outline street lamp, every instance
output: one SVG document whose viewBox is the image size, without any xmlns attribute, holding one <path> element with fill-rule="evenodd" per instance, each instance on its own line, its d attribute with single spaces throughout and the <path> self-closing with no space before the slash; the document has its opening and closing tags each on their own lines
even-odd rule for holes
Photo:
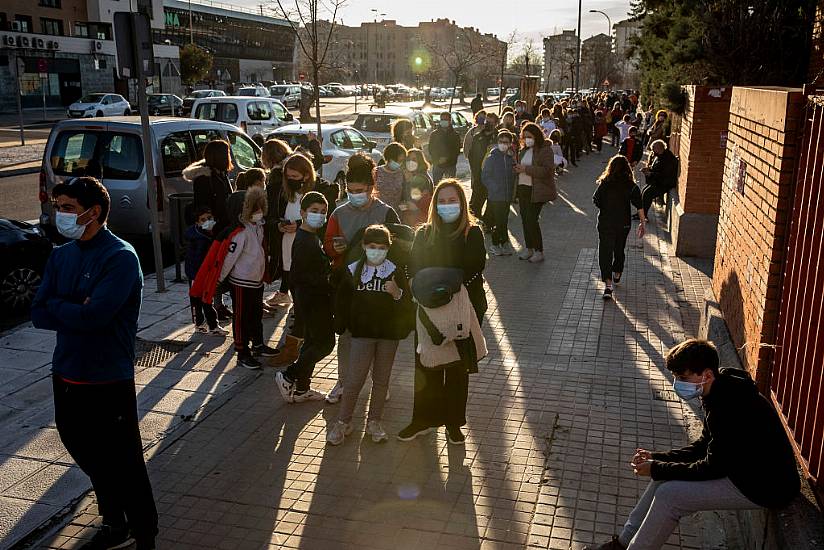
<svg viewBox="0 0 824 550">
<path fill-rule="evenodd" d="M 373 12 L 374 19 L 374 23 L 378 23 L 377 22 L 378 17 L 385 17 L 387 13 L 379 13 L 379 9 L 373 8 L 369 11 Z M 367 26 L 367 79 L 368 77 L 369 56 L 368 51 L 369 41 L 368 30 Z M 375 82 L 377 85 L 378 75 L 377 77 L 378 72 L 377 61 L 376 59 L 375 68 Z M 377 33 L 376 35 L 376 43 L 377 41 Z"/>
<path fill-rule="evenodd" d="M 612 37 L 612 26 L 610 17 L 604 12 L 602 11 L 592 9 L 588 11 L 591 13 L 599 13 L 603 15 L 607 19 L 608 23 L 608 31 L 607 36 Z"/>
</svg>

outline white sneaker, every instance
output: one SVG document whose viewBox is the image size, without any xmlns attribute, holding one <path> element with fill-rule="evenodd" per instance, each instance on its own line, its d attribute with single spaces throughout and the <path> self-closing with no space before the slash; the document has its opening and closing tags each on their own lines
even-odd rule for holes
<svg viewBox="0 0 824 550">
<path fill-rule="evenodd" d="M 204 324 L 196 325 L 195 327 L 195 331 L 199 333 L 206 334 L 210 331 L 209 330 L 207 324 L 203 323 Z"/>
<path fill-rule="evenodd" d="M 519 254 L 518 252 L 518 258 L 521 260 L 528 260 L 532 257 L 534 253 L 533 249 L 531 249 L 523 248 Z"/>
<path fill-rule="evenodd" d="M 208 331 L 208 334 L 213 336 L 217 336 L 224 337 L 229 335 L 229 331 L 225 329 L 224 329 L 218 325 L 217 327 Z"/>
<path fill-rule="evenodd" d="M 373 442 L 378 443 L 384 442 L 388 440 L 388 437 L 380 422 L 372 420 L 373 421 L 368 421 L 366 428 L 366 433 L 371 436 Z"/>
<path fill-rule="evenodd" d="M 310 389 L 306 391 L 301 393 L 293 392 L 293 402 L 298 403 L 312 401 L 323 401 L 326 397 L 324 394 L 313 389 Z"/>
<path fill-rule="evenodd" d="M 351 423 L 347 423 L 340 421 L 335 421 L 334 423 L 330 424 L 327 430 L 326 440 L 329 445 L 339 445 L 343 443 L 345 439 L 345 436 L 349 435 L 353 430 Z"/>
<path fill-rule="evenodd" d="M 543 252 L 539 251 L 535 251 L 532 255 L 528 260 L 531 263 L 538 263 L 543 262 L 545 258 L 544 257 Z"/>
<path fill-rule="evenodd" d="M 276 385 L 278 389 L 284 400 L 288 403 L 294 403 L 294 384 L 285 379 L 284 373 L 279 371 L 275 375 L 275 379 Z"/>
<path fill-rule="evenodd" d="M 334 404 L 339 402 L 342 396 L 343 392 L 343 387 L 340 382 L 337 382 L 333 389 L 328 393 L 326 397 L 326 401 L 331 404 Z"/>
</svg>

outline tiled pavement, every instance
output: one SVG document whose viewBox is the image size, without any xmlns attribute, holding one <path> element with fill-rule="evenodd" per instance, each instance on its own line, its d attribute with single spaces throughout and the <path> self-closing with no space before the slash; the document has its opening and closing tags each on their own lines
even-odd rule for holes
<svg viewBox="0 0 824 550">
<path fill-rule="evenodd" d="M 636 446 L 667 448 L 685 443 L 695 414 L 671 394 L 662 364 L 664 351 L 687 333 L 683 312 L 702 293 L 694 289 L 706 284 L 699 271 L 668 256 L 668 242 L 657 223 L 642 244 L 632 235 L 628 247 L 628 265 L 614 302 L 602 302 L 597 282 L 595 212 L 590 200 L 594 180 L 607 158 L 594 154 L 561 180 L 562 197 L 545 211 L 543 223 L 547 261 L 537 266 L 509 258 L 491 258 L 486 271 L 490 307 L 485 327 L 490 353 L 471 380 L 466 448 L 447 445 L 443 432 L 408 443 L 375 444 L 362 437 L 363 402 L 356 413 L 356 432 L 339 448 L 325 446 L 325 424 L 334 418 L 338 407 L 319 404 L 284 405 L 278 396 L 270 369 L 231 392 L 231 397 L 209 409 L 194 429 L 172 433 L 157 449 L 149 465 L 161 516 L 160 549 L 208 548 L 243 549 L 274 548 L 579 548 L 585 543 L 609 538 L 620 526 L 645 485 L 626 464 Z M 397 432 L 409 419 L 412 396 L 412 349 L 408 340 L 399 348 L 385 420 L 388 431 Z M 86 498 L 71 521 L 41 542 L 43 548 L 71 548 L 88 536 L 95 519 L 93 498 Z M 704 543 L 702 518 L 684 521 L 667 548 L 700 548 Z M 324 391 L 335 383 L 335 355 L 320 364 L 315 384 Z M 511 232 L 520 237 L 519 219 L 513 216 Z"/>
</svg>

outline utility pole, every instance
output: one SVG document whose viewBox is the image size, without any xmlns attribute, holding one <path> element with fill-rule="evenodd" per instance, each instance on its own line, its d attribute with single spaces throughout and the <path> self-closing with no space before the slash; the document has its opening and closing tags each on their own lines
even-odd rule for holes
<svg viewBox="0 0 824 550">
<path fill-rule="evenodd" d="M 580 67 L 581 45 L 581 20 L 582 4 L 582 0 L 578 0 L 578 13 L 577 36 L 576 59 L 576 71 L 574 87 L 575 93 L 577 94 L 579 90 L 580 84 Z"/>
<path fill-rule="evenodd" d="M 193 35 L 193 16 L 192 9 L 191 0 L 188 1 L 189 13 L 189 22 L 190 40 L 190 44 L 194 44 Z"/>
<path fill-rule="evenodd" d="M 22 92 L 21 85 L 21 79 L 22 75 L 25 71 L 25 61 L 19 57 L 19 53 L 16 56 L 16 72 L 15 77 L 17 90 L 16 93 L 16 99 L 19 121 L 19 128 L 21 145 L 25 145 L 24 126 L 21 99 Z"/>
</svg>

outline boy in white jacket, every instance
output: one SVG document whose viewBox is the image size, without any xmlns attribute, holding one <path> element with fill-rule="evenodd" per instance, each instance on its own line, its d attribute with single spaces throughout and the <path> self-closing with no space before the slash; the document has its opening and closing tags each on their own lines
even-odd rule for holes
<svg viewBox="0 0 824 550">
<path fill-rule="evenodd" d="M 220 276 L 221 281 L 228 280 L 230 284 L 234 312 L 233 325 L 234 346 L 238 356 L 238 364 L 249 369 L 260 369 L 261 364 L 254 356 L 272 357 L 278 353 L 263 342 L 262 309 L 264 287 L 263 282 L 266 260 L 263 244 L 263 231 L 264 217 L 267 211 L 267 201 L 265 191 L 258 187 L 251 187 L 245 193 L 242 212 L 238 221 L 244 228 L 233 236 L 225 257 Z"/>
</svg>

